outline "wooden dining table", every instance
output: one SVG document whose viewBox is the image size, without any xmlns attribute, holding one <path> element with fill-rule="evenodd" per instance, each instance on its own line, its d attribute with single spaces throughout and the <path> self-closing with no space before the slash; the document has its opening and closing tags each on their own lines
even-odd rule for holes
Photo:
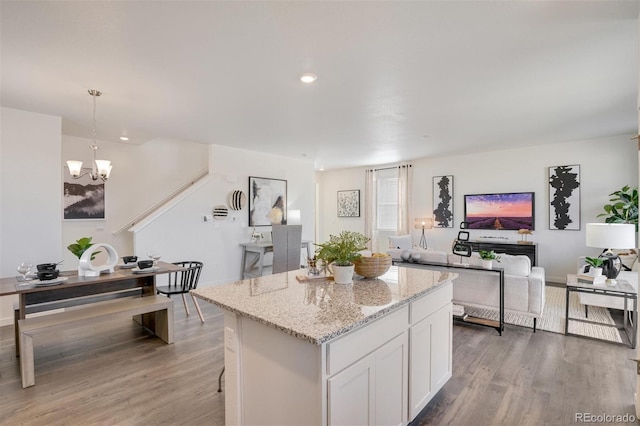
<svg viewBox="0 0 640 426">
<path fill-rule="evenodd" d="M 50 285 L 43 285 L 31 284 L 30 281 L 20 282 L 17 277 L 0 278 L 0 296 L 18 295 L 19 299 L 17 309 L 14 316 L 14 327 L 16 334 L 16 355 L 20 355 L 17 332 L 17 321 L 25 318 L 27 314 L 52 310 L 87 304 L 108 298 L 137 295 L 143 297 L 156 294 L 156 279 L 158 275 L 179 271 L 185 269 L 178 265 L 160 261 L 157 268 L 147 272 L 117 267 L 113 273 L 104 273 L 97 277 L 84 277 L 78 276 L 77 271 L 62 271 L 60 276 L 64 281 Z M 154 315 L 146 314 L 137 320 L 145 327 L 155 333 Z"/>
</svg>

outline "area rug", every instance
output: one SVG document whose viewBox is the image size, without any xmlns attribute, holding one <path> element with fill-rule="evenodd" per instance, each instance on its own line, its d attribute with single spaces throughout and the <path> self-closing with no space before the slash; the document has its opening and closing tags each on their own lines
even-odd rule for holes
<svg viewBox="0 0 640 426">
<path fill-rule="evenodd" d="M 538 320 L 537 329 L 557 333 L 564 334 L 565 322 L 565 308 L 566 292 L 565 288 L 546 286 L 546 300 L 543 314 Z M 615 328 L 579 322 L 569 320 L 569 332 L 585 336 L 622 343 L 618 330 Z M 615 324 L 608 310 L 601 307 L 589 306 L 589 315 L 588 320 L 607 324 Z M 532 328 L 533 324 L 533 318 L 521 314 L 505 312 L 505 323 Z M 571 293 L 569 311 L 570 318 L 586 319 L 584 306 L 579 303 L 578 293 Z M 494 310 L 465 307 L 465 313 L 473 316 L 495 320 L 498 320 L 498 312 Z"/>
</svg>

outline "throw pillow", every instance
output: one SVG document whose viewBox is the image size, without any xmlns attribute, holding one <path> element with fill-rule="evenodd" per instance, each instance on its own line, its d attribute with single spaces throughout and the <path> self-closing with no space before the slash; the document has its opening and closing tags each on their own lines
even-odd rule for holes
<svg viewBox="0 0 640 426">
<path fill-rule="evenodd" d="M 392 236 L 388 237 L 389 241 L 389 248 L 400 249 L 405 250 L 410 250 L 412 247 L 412 239 L 410 234 L 399 236 Z"/>
</svg>

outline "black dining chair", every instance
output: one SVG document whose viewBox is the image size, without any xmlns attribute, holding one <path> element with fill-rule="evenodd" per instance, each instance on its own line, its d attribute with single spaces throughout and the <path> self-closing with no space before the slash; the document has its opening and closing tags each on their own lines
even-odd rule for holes
<svg viewBox="0 0 640 426">
<path fill-rule="evenodd" d="M 168 274 L 168 285 L 164 286 L 157 286 L 157 293 L 169 296 L 177 294 L 181 294 L 185 308 L 186 314 L 190 314 L 185 295 L 192 290 L 197 288 L 198 283 L 203 265 L 203 263 L 198 261 L 182 261 L 180 262 L 173 262 L 174 265 L 182 266 L 185 269 Z M 204 324 L 204 319 L 196 298 L 191 294 L 194 305 L 201 320 Z"/>
</svg>

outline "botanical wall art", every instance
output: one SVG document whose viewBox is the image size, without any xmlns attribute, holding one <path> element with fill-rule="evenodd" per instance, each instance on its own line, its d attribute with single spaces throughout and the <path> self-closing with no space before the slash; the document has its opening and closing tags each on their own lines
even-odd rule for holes
<svg viewBox="0 0 640 426">
<path fill-rule="evenodd" d="M 360 190 L 344 190 L 337 192 L 337 213 L 338 217 L 360 217 Z"/>
<path fill-rule="evenodd" d="M 88 174 L 78 179 L 73 179 L 70 174 L 68 169 L 64 167 L 63 194 L 63 219 L 68 220 L 105 220 L 105 183 L 101 180 L 93 181 Z M 89 169 L 82 169 L 81 173 L 92 171 Z"/>
<path fill-rule="evenodd" d="M 453 228 L 453 175 L 447 175 L 445 176 L 437 176 L 433 177 L 433 201 L 434 227 L 447 228 Z"/>
<path fill-rule="evenodd" d="M 549 167 L 549 229 L 554 230 L 580 230 L 580 165 L 566 165 Z"/>
<path fill-rule="evenodd" d="M 287 180 L 255 177 L 249 177 L 249 226 L 267 226 L 277 224 L 286 224 L 287 216 Z"/>
</svg>

